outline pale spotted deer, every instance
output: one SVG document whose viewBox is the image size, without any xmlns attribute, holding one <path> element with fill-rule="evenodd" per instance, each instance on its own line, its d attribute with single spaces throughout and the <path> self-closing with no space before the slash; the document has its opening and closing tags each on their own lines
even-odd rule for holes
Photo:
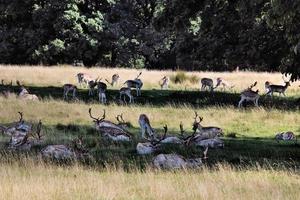
<svg viewBox="0 0 300 200">
<path fill-rule="evenodd" d="M 130 141 L 132 138 L 132 136 L 127 130 L 123 129 L 123 127 L 109 121 L 105 120 L 105 109 L 103 115 L 100 119 L 100 117 L 97 118 L 92 116 L 91 111 L 91 107 L 89 110 L 89 114 L 90 116 L 93 120 L 94 121 L 96 130 L 100 132 L 103 135 L 101 136 L 107 137 L 112 140 L 115 141 Z"/>
<path fill-rule="evenodd" d="M 273 93 L 277 92 L 280 96 L 281 94 L 285 96 L 285 92 L 289 86 L 291 86 L 290 82 L 290 78 L 289 80 L 285 80 L 283 75 L 282 79 L 284 80 L 285 84 L 286 85 L 276 85 L 272 84 L 268 81 L 265 82 L 265 87 L 267 91 L 267 95 L 273 96 Z"/>
<path fill-rule="evenodd" d="M 126 95 L 129 99 L 129 103 L 134 103 L 134 98 L 132 94 L 131 93 L 131 88 L 127 87 L 122 87 L 119 91 L 119 100 L 122 101 L 122 96 L 123 98 L 123 102 L 126 103 L 127 103 L 126 100 Z"/>
<path fill-rule="evenodd" d="M 20 81 L 17 80 L 17 85 L 20 87 L 20 91 L 18 95 L 18 98 L 24 100 L 28 100 L 37 101 L 40 99 L 36 96 L 38 95 L 32 94 L 30 94 L 28 90 L 22 85 L 21 85 Z"/>
<path fill-rule="evenodd" d="M 138 76 L 133 80 L 128 80 L 123 84 L 126 84 L 128 88 L 135 88 L 136 90 L 136 95 L 139 96 L 141 95 L 141 89 L 143 85 L 143 83 L 139 77 L 141 76 L 142 72 L 140 72 Z"/>
<path fill-rule="evenodd" d="M 107 83 L 111 85 L 112 87 L 118 84 L 118 82 L 120 78 L 121 77 L 117 74 L 113 74 L 112 78 L 110 79 L 112 79 L 111 82 L 109 80 L 105 79 Z"/>
<path fill-rule="evenodd" d="M 236 86 L 232 85 L 223 79 L 219 77 L 217 79 L 217 83 L 215 87 L 216 88 L 221 86 L 223 91 L 227 90 L 226 89 L 226 88 L 231 89 L 235 87 Z"/>
<path fill-rule="evenodd" d="M 77 76 L 78 84 L 81 86 L 79 87 L 83 87 L 83 83 L 85 86 L 86 87 L 88 87 L 88 83 L 94 79 L 89 75 L 85 73 L 79 73 L 75 76 Z"/>
<path fill-rule="evenodd" d="M 259 92 L 259 90 L 253 91 L 252 89 L 255 85 L 256 87 L 257 82 L 256 82 L 253 84 L 248 88 L 241 93 L 241 98 L 238 104 L 239 109 L 241 107 L 243 102 L 246 101 L 251 101 L 255 104 L 254 105 L 258 107 L 258 101 L 260 97 Z"/>
<path fill-rule="evenodd" d="M 169 77 L 165 76 L 159 81 L 161 82 L 159 82 L 161 89 L 165 89 L 164 90 L 169 88 L 169 81 L 170 81 Z"/>
<path fill-rule="evenodd" d="M 204 150 L 203 155 L 203 157 L 190 159 L 187 159 L 180 155 L 176 154 L 160 154 L 154 157 L 152 163 L 155 168 L 162 169 L 167 169 L 169 170 L 178 169 L 197 168 L 203 166 L 203 161 L 207 159 L 207 157 L 208 147 Z"/>
<path fill-rule="evenodd" d="M 141 130 L 141 138 L 145 138 L 147 133 L 147 137 L 149 138 L 153 138 L 154 139 L 156 138 L 156 134 L 153 128 L 151 127 L 149 118 L 145 114 L 141 114 L 139 117 L 138 122 L 140 126 Z"/>
</svg>

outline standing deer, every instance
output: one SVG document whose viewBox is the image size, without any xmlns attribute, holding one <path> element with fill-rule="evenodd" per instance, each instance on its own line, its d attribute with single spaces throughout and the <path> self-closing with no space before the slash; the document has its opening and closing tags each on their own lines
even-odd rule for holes
<svg viewBox="0 0 300 200">
<path fill-rule="evenodd" d="M 142 95 L 141 94 L 141 89 L 143 85 L 143 83 L 139 77 L 141 76 L 142 72 L 140 72 L 137 77 L 133 80 L 128 80 L 123 84 L 127 84 L 127 87 L 130 88 L 135 88 L 136 90 L 137 97 L 138 96 Z"/>
<path fill-rule="evenodd" d="M 118 84 L 118 82 L 120 78 L 121 77 L 117 74 L 113 74 L 111 80 L 112 78 L 111 83 L 109 80 L 105 79 L 107 83 L 111 85 L 112 87 L 117 84 Z"/>
<path fill-rule="evenodd" d="M 89 96 L 93 96 L 94 94 L 95 87 L 98 85 L 98 80 L 99 78 L 94 79 L 96 80 L 90 80 L 88 83 L 89 93 L 88 94 Z M 99 82 L 101 80 L 100 78 Z"/>
<path fill-rule="evenodd" d="M 72 84 L 64 84 L 63 87 L 63 98 L 64 100 L 68 100 L 68 93 L 71 92 L 72 92 L 72 95 L 73 99 L 76 99 L 77 86 L 76 86 Z"/>
<path fill-rule="evenodd" d="M 209 91 L 213 91 L 216 87 L 213 86 L 213 80 L 210 78 L 203 78 L 202 77 L 201 82 L 202 87 L 201 85 L 201 91 L 207 90 L 205 89 L 207 88 L 209 89 Z"/>
<path fill-rule="evenodd" d="M 239 109 L 241 107 L 243 102 L 246 101 L 251 101 L 255 104 L 254 105 L 258 107 L 258 101 L 260 97 L 259 93 L 258 95 L 259 90 L 253 91 L 252 89 L 255 85 L 256 87 L 257 82 L 257 80 L 255 83 L 251 85 L 248 89 L 244 90 L 241 94 L 241 99 L 238 104 Z"/>
<path fill-rule="evenodd" d="M 159 82 L 161 89 L 168 89 L 169 85 L 169 77 L 165 76 L 159 81 L 161 82 Z"/>
<path fill-rule="evenodd" d="M 231 89 L 236 86 L 230 84 L 226 81 L 223 79 L 219 77 L 217 79 L 217 83 L 215 88 L 220 87 L 218 86 L 222 86 L 222 90 L 225 91 L 226 87 L 227 88 Z"/>
<path fill-rule="evenodd" d="M 138 154 L 141 155 L 151 154 L 159 149 L 160 145 L 161 145 L 161 141 L 163 141 L 165 139 L 167 131 L 167 127 L 165 125 L 164 128 L 164 134 L 158 141 L 157 139 L 152 137 L 151 139 L 144 137 L 148 142 L 140 143 L 138 143 L 136 149 Z"/>
<path fill-rule="evenodd" d="M 267 91 L 267 95 L 273 96 L 274 91 L 275 92 L 279 93 L 280 96 L 281 94 L 285 96 L 285 92 L 290 85 L 290 80 L 288 80 L 288 81 L 284 79 L 284 77 L 283 75 L 282 78 L 284 80 L 285 84 L 286 85 L 274 85 L 272 84 L 268 81 L 265 82 L 265 87 Z"/>
<path fill-rule="evenodd" d="M 148 137 L 155 139 L 156 138 L 156 134 L 153 128 L 151 127 L 149 118 L 145 114 L 141 114 L 139 117 L 138 123 L 139 123 L 141 130 L 141 138 L 145 138 L 145 134 L 147 134 L 147 138 Z"/>
<path fill-rule="evenodd" d="M 125 96 L 127 96 L 129 99 L 129 103 L 134 103 L 134 98 L 132 94 L 131 93 L 131 88 L 127 87 L 122 87 L 119 91 L 119 97 L 120 101 L 122 101 L 122 97 L 123 95 L 123 100 L 125 104 L 126 102 Z"/>
<path fill-rule="evenodd" d="M 206 160 L 207 158 L 208 147 L 204 150 L 202 158 L 199 158 L 187 159 L 182 156 L 175 154 L 160 154 L 154 157 L 153 161 L 152 162 L 154 167 L 160 169 L 181 169 L 194 168 L 201 167 L 203 164 L 203 160 Z"/>
<path fill-rule="evenodd" d="M 84 83 L 85 87 L 88 87 L 88 83 L 94 79 L 89 75 L 85 73 L 79 73 L 75 76 L 77 76 L 78 84 L 79 82 L 80 87 L 84 87 L 83 86 Z"/>
<path fill-rule="evenodd" d="M 104 136 L 114 141 L 130 141 L 132 137 L 132 135 L 124 129 L 122 128 L 124 127 L 115 124 L 109 121 L 105 120 L 105 109 L 103 115 L 100 119 L 100 117 L 97 118 L 92 116 L 91 111 L 91 107 L 89 110 L 89 114 L 90 116 L 93 120 L 94 121 L 96 130 L 97 130 Z"/>
<path fill-rule="evenodd" d="M 98 93 L 99 101 L 100 102 L 105 104 L 107 102 L 106 93 L 107 89 L 107 85 L 104 83 L 99 81 L 97 84 Z"/>
</svg>

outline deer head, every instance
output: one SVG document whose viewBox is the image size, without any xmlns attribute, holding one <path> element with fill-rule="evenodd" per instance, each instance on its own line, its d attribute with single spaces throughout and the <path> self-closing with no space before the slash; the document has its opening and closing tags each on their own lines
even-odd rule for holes
<svg viewBox="0 0 300 200">
<path fill-rule="evenodd" d="M 91 117 L 96 124 L 97 124 L 101 122 L 105 119 L 106 115 L 105 117 L 106 113 L 105 115 L 105 109 L 102 111 L 104 111 L 102 117 L 101 118 L 99 117 L 97 118 L 92 116 L 91 112 L 91 108 L 89 108 L 89 113 L 90 119 Z"/>
</svg>

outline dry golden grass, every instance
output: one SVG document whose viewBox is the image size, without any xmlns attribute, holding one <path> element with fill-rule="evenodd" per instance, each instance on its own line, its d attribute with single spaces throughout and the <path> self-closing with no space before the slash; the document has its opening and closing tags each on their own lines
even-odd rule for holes
<svg viewBox="0 0 300 200">
<path fill-rule="evenodd" d="M 113 168 L 101 170 L 85 168 L 78 165 L 66 167 L 61 167 L 33 162 L 27 160 L 23 166 L 17 163 L 7 164 L 0 164 L 0 173 L 1 177 L 0 188 L 0 199 L 7 200 L 33 200 L 37 199 L 50 200 L 99 199 L 198 199 L 203 199 L 207 200 L 212 199 L 265 199 L 298 199 L 300 194 L 300 175 L 291 171 L 282 171 L 266 170 L 258 168 L 254 169 L 249 169 L 241 171 L 222 164 L 215 170 L 206 169 L 194 171 L 160 172 L 149 169 L 145 172 L 135 171 L 129 173 L 119 169 Z"/>
<path fill-rule="evenodd" d="M 18 119 L 18 110 L 24 113 L 26 120 L 33 121 L 37 121 L 41 118 L 45 125 L 68 124 L 88 125 L 92 126 L 92 121 L 89 117 L 88 112 L 89 107 L 93 107 L 93 114 L 97 116 L 102 115 L 103 109 L 106 109 L 106 118 L 110 120 L 115 121 L 116 114 L 124 113 L 124 119 L 132 123 L 134 127 L 139 127 L 138 122 L 138 118 L 140 114 L 145 113 L 149 116 L 151 123 L 154 128 L 161 129 L 166 123 L 171 131 L 179 133 L 179 125 L 182 121 L 186 130 L 191 130 L 194 114 L 194 108 L 187 106 L 180 106 L 175 107 L 171 105 L 162 107 L 144 106 L 119 106 L 114 104 L 107 106 L 96 104 L 86 104 L 82 102 L 74 103 L 67 103 L 63 101 L 51 100 L 47 100 L 39 102 L 22 101 L 12 97 L 8 99 L 0 98 L 0 123 L 8 123 Z M 267 110 L 260 108 L 249 110 L 240 110 L 233 107 L 210 107 L 208 108 L 198 109 L 198 113 L 204 117 L 203 126 L 220 126 L 226 133 L 235 132 L 246 136 L 255 137 L 259 136 L 268 137 L 273 137 L 276 132 L 290 130 L 299 135 L 300 113 L 296 112 L 275 110 Z"/>
<path fill-rule="evenodd" d="M 7 82 L 19 80 L 25 85 L 48 86 L 60 86 L 66 83 L 71 83 L 75 84 L 77 80 L 75 76 L 80 72 L 88 73 L 96 78 L 99 77 L 104 81 L 105 78 L 110 79 L 113 74 L 117 72 L 121 78 L 120 84 L 129 79 L 134 79 L 141 70 L 143 73 L 141 78 L 144 82 L 144 89 L 159 89 L 159 81 L 164 75 L 170 76 L 175 74 L 177 72 L 167 71 L 155 71 L 128 69 L 112 68 L 89 68 L 64 66 L 44 67 L 38 66 L 34 67 L 30 66 L 10 66 L 2 65 L 0 68 L 1 79 L 3 79 Z M 265 81 L 270 81 L 275 84 L 283 84 L 282 76 L 280 73 L 250 72 L 220 72 L 222 73 L 214 72 L 187 72 L 188 75 L 195 75 L 200 78 L 207 77 L 215 79 L 220 76 L 234 86 L 233 91 L 240 91 L 246 88 L 255 81 L 258 81 L 258 88 L 262 93 L 265 91 L 264 86 Z M 192 84 L 188 82 L 181 85 L 170 84 L 170 89 L 199 89 L 199 84 Z M 287 90 L 287 95 L 295 94 L 295 93 L 299 94 L 300 92 L 299 82 L 293 82 L 291 87 Z"/>
</svg>

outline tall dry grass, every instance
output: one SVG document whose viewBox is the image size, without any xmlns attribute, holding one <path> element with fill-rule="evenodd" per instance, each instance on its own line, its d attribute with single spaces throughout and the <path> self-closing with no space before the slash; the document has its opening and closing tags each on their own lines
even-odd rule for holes
<svg viewBox="0 0 300 200">
<path fill-rule="evenodd" d="M 180 171 L 166 172 L 149 169 L 144 172 L 138 171 L 125 172 L 117 168 L 109 168 L 102 170 L 88 168 L 77 165 L 62 167 L 45 164 L 26 160 L 22 166 L 17 161 L 10 164 L 0 164 L 0 173 L 1 177 L 0 186 L 0 199 L 7 200 L 33 200 L 37 199 L 50 200 L 101 199 L 173 199 L 203 199 L 207 200 L 212 199 L 265 199 L 298 199 L 300 192 L 300 176 L 296 172 L 290 171 L 278 171 L 255 168 L 244 170 L 234 169 L 226 165 L 219 165 L 217 169 L 206 169 L 191 171 Z"/>
<path fill-rule="evenodd" d="M 44 67 L 40 66 L 10 66 L 2 65 L 0 68 L 0 79 L 3 79 L 7 82 L 19 80 L 26 85 L 47 86 L 60 86 L 66 83 L 76 83 L 76 74 L 80 72 L 88 73 L 96 78 L 99 77 L 104 81 L 105 78 L 110 79 L 114 73 L 118 73 L 121 78 L 120 85 L 129 79 L 134 79 L 141 70 L 143 72 L 141 79 L 145 82 L 143 89 L 156 89 L 160 88 L 158 81 L 164 76 L 171 76 L 177 73 L 172 71 L 142 70 L 114 68 L 90 68 L 63 66 Z M 283 84 L 282 75 L 279 73 L 255 72 L 187 72 L 186 74 L 190 76 L 195 76 L 201 78 L 206 77 L 213 78 L 215 81 L 217 77 L 220 77 L 227 81 L 234 86 L 233 91 L 241 91 L 247 87 L 255 81 L 258 81 L 258 88 L 261 92 L 265 92 L 264 85 L 265 81 L 270 81 L 275 84 Z M 200 89 L 199 83 L 192 83 L 188 82 L 178 85 L 171 84 L 170 89 Z M 291 84 L 293 85 L 288 89 L 287 94 L 292 95 L 300 93 L 299 81 Z M 121 85 L 117 86 L 121 88 Z"/>
</svg>

